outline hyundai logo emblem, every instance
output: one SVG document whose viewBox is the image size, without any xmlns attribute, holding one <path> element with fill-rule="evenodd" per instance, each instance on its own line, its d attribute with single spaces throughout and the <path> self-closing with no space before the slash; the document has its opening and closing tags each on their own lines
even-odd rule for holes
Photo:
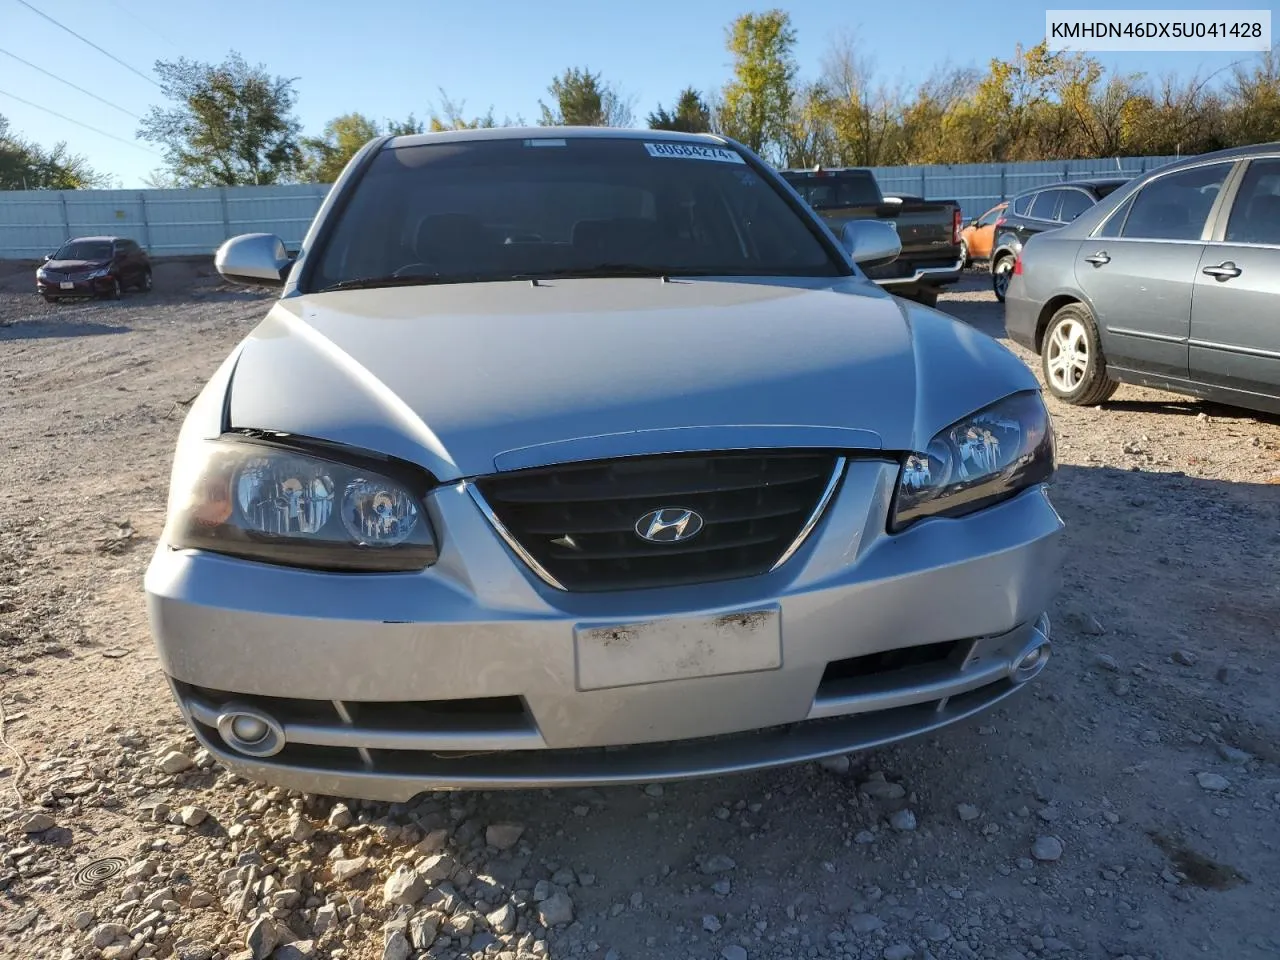
<svg viewBox="0 0 1280 960">
<path fill-rule="evenodd" d="M 635 525 L 635 531 L 640 538 L 653 543 L 676 543 L 686 541 L 697 535 L 704 526 L 703 518 L 697 513 L 688 509 L 676 507 L 670 507 L 652 511 L 639 518 Z"/>
</svg>

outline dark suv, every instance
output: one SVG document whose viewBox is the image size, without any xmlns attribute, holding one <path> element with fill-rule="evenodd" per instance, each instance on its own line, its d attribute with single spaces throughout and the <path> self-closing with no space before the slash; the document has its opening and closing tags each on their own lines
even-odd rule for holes
<svg viewBox="0 0 1280 960">
<path fill-rule="evenodd" d="M 1024 191 L 1013 198 L 995 225 L 995 236 L 990 260 L 993 288 L 998 300 L 1004 301 L 1014 263 L 1026 239 L 1035 234 L 1056 228 L 1072 221 L 1130 180 L 1126 177 L 1075 180 L 1062 183 L 1043 185 Z"/>
<path fill-rule="evenodd" d="M 132 288 L 146 292 L 152 288 L 152 267 L 147 254 L 133 239 L 105 236 L 71 239 L 46 259 L 36 272 L 37 291 L 47 301 L 52 302 L 67 297 L 86 297 L 105 296 L 117 299 L 125 289 Z"/>
</svg>

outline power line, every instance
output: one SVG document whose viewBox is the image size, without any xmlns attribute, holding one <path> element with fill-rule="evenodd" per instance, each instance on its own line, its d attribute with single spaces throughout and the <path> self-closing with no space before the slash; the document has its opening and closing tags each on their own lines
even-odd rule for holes
<svg viewBox="0 0 1280 960">
<path fill-rule="evenodd" d="M 160 87 L 159 83 L 151 77 L 110 53 L 104 49 L 38 9 L 26 0 L 17 0 L 17 2 L 51 23 L 85 43 L 153 85 Z"/>
<path fill-rule="evenodd" d="M 141 120 L 140 116 L 114 103 L 51 72 L 0 47 L 0 53 L 5 55 L 88 96 L 136 119 Z"/>
<path fill-rule="evenodd" d="M 155 36 L 162 40 L 170 46 L 179 50 L 182 48 L 166 35 L 157 30 L 150 22 L 138 16 L 133 12 L 125 8 L 125 6 L 117 0 L 110 0 L 111 4 L 117 8 L 124 15 L 137 21 L 146 29 Z"/>
<path fill-rule="evenodd" d="M 43 105 L 30 101 L 1 89 L 0 96 L 5 96 L 48 114 L 96 133 L 156 156 L 163 156 L 155 151 L 136 143 L 117 136 L 56 112 Z"/>
</svg>

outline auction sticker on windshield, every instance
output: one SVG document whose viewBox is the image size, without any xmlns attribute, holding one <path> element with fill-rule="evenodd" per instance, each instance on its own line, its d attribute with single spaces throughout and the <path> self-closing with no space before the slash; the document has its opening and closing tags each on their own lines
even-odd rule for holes
<svg viewBox="0 0 1280 960">
<path fill-rule="evenodd" d="M 741 164 L 745 163 L 743 157 L 734 150 L 709 145 L 688 143 L 653 143 L 645 142 L 644 147 L 651 156 L 658 157 L 696 159 Z"/>
</svg>

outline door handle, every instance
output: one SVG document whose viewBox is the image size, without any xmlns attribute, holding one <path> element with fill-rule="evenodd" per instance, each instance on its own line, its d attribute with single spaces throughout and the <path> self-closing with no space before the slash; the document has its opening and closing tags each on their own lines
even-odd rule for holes
<svg viewBox="0 0 1280 960">
<path fill-rule="evenodd" d="M 1100 251 L 1083 259 L 1097 267 L 1109 263 L 1111 259 L 1109 255 L 1104 251 Z"/>
<path fill-rule="evenodd" d="M 1209 276 L 1213 277 L 1220 282 L 1224 282 L 1229 279 L 1235 278 L 1241 275 L 1242 271 L 1232 261 L 1228 261 L 1216 266 L 1210 266 L 1203 268 L 1202 273 Z"/>
</svg>

